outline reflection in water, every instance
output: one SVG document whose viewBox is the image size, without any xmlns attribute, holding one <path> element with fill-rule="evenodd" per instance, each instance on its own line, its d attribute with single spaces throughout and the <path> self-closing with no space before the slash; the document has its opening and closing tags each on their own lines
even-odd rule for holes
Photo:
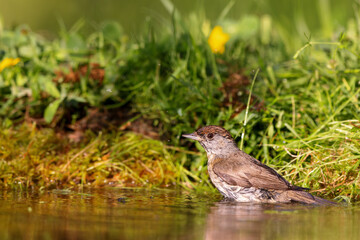
<svg viewBox="0 0 360 240">
<path fill-rule="evenodd" d="M 215 203 L 215 205 L 210 207 L 210 211 L 207 217 L 207 223 L 205 239 L 219 239 L 223 240 L 232 239 L 242 239 L 246 240 L 259 239 L 360 239 L 360 229 L 357 227 L 360 222 L 360 208 L 355 208 L 336 206 L 338 207 L 325 207 L 291 204 L 256 204 L 229 202 L 224 202 Z"/>
<path fill-rule="evenodd" d="M 207 219 L 207 225 L 205 239 L 209 240 L 222 239 L 220 240 L 233 239 L 239 239 L 239 237 L 246 240 L 249 239 L 261 239 L 261 226 L 258 224 L 265 220 L 267 216 L 264 212 L 266 205 L 256 204 L 241 203 L 231 202 L 220 202 L 215 204 L 215 206 L 211 207 Z"/>
<path fill-rule="evenodd" d="M 0 239 L 131 239 L 185 239 L 189 237 L 195 239 L 201 238 L 203 230 L 201 228 L 202 222 L 198 219 L 204 217 L 197 211 L 203 211 L 205 206 L 197 200 L 192 201 L 193 198 L 188 198 L 179 192 L 171 191 L 156 191 L 108 189 L 80 193 L 64 191 L 55 191 L 39 193 L 21 192 L 1 192 L 0 197 Z"/>
<path fill-rule="evenodd" d="M 0 191 L 0 239 L 217 239 L 221 240 L 234 239 L 359 239 L 360 210 L 356 207 L 312 207 L 301 205 L 293 205 L 249 204 L 220 201 L 217 196 L 202 196 L 175 191 L 161 190 L 154 191 L 140 190 L 112 189 L 92 190 L 82 192 L 66 191 L 32 192 Z"/>
</svg>

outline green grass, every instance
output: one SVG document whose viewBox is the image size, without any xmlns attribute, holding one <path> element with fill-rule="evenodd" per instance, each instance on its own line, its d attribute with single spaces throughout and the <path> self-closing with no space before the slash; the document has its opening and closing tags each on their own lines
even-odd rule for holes
<svg viewBox="0 0 360 240">
<path fill-rule="evenodd" d="M 10 188 L 27 188 L 31 187 L 62 188 L 78 186 L 83 187 L 90 186 L 94 187 L 105 186 L 132 187 L 172 187 L 181 186 L 187 189 L 192 189 L 196 186 L 189 179 L 198 181 L 197 188 L 209 189 L 209 182 L 200 183 L 203 177 L 200 172 L 191 172 L 185 167 L 187 154 L 197 155 L 199 154 L 175 147 L 166 145 L 162 142 L 141 136 L 130 132 L 102 133 L 95 135 L 90 132 L 86 133 L 86 138 L 79 144 L 72 143 L 66 138 L 48 128 L 39 130 L 34 126 L 24 124 L 12 129 L 3 129 L 0 134 L 1 151 L 0 172 L 1 187 Z"/>
<path fill-rule="evenodd" d="M 328 35 L 331 27 L 327 26 L 325 35 L 319 39 L 303 38 L 303 47 L 298 46 L 298 51 L 291 51 L 294 46 L 289 43 L 294 36 L 285 33 L 279 24 L 272 25 L 271 17 L 247 16 L 237 21 L 227 19 L 224 11 L 220 22 L 231 37 L 224 54 L 213 54 L 207 44 L 205 16 L 192 14 L 186 17 L 174 13 L 172 22 L 157 29 L 149 25 L 141 36 L 135 40 L 126 37 L 117 23 L 109 22 L 103 24 L 89 36 L 85 37 L 78 32 L 85 23 L 80 21 L 69 30 L 62 28 L 60 36 L 52 40 L 47 40 L 23 26 L 0 32 L 0 57 L 19 57 L 22 61 L 15 66 L 4 69 L 0 74 L 0 115 L 2 119 L 0 162 L 0 185 L 6 187 L 18 185 L 41 187 L 83 185 L 101 186 L 109 182 L 121 186 L 147 186 L 164 187 L 176 185 L 194 189 L 211 188 L 206 172 L 206 157 L 200 146 L 180 138 L 181 134 L 209 124 L 221 125 L 229 130 L 246 152 L 275 168 L 294 184 L 313 189 L 319 195 L 351 201 L 360 201 L 359 155 L 359 71 L 359 19 L 352 19 L 350 24 L 341 33 Z M 84 140 L 77 145 L 58 135 L 86 116 L 93 108 L 109 112 L 126 112 L 133 117 L 109 128 L 102 134 L 88 132 Z M 135 134 L 119 131 L 126 123 L 130 124 L 137 119 L 142 119 L 158 132 L 162 141 L 145 138 Z M 249 97 L 249 86 L 255 74 L 255 69 L 261 69 Z M 39 128 L 23 126 L 24 122 L 36 122 Z M 359 13 L 358 5 L 354 5 L 354 13 Z M 93 63 L 99 64 L 100 68 L 93 69 Z M 174 11 L 170 3 L 168 11 Z"/>
</svg>

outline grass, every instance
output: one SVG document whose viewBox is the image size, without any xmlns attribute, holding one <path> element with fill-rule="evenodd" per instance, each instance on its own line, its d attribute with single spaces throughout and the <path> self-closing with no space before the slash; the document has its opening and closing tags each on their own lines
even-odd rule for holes
<svg viewBox="0 0 360 240">
<path fill-rule="evenodd" d="M 80 21 L 68 30 L 63 27 L 58 38 L 47 40 L 23 26 L 0 32 L 0 57 L 20 58 L 21 62 L 0 72 L 0 114 L 1 118 L 0 185 L 4 187 L 26 186 L 53 187 L 101 185 L 169 187 L 174 185 L 195 189 L 212 189 L 206 173 L 206 157 L 200 146 L 179 138 L 181 134 L 209 124 L 223 125 L 238 140 L 243 150 L 276 169 L 294 184 L 313 189 L 317 195 L 353 201 L 360 201 L 359 158 L 359 56 L 359 19 L 355 18 L 342 33 L 315 39 L 305 38 L 298 51 L 291 51 L 288 41 L 296 36 L 286 35 L 281 26 L 271 24 L 271 17 L 247 16 L 237 21 L 226 19 L 226 8 L 219 23 L 231 35 L 224 54 L 213 54 L 207 43 L 207 22 L 205 16 L 191 14 L 187 18 L 173 13 L 173 22 L 155 29 L 151 24 L 137 40 L 128 39 L 117 23 L 109 22 L 103 24 L 86 38 L 78 32 L 85 23 Z M 158 140 L 150 139 L 124 130 L 128 126 L 138 126 L 140 120 L 146 123 L 141 129 L 156 131 Z M 63 135 L 81 125 L 86 125 L 81 129 L 83 140 L 74 144 Z M 94 109 L 99 109 L 98 122 L 84 121 Z M 260 69 L 254 85 L 248 90 L 256 73 L 252 69 Z M 174 11 L 173 5 L 165 1 L 170 12 Z M 358 5 L 354 5 L 354 13 L 359 13 Z"/>
<path fill-rule="evenodd" d="M 78 186 L 90 186 L 94 187 L 105 186 L 132 187 L 168 187 L 181 186 L 187 189 L 194 188 L 194 184 L 188 179 L 201 180 L 200 173 L 190 173 L 184 165 L 186 161 L 186 154 L 198 154 L 175 147 L 168 146 L 161 142 L 131 132 L 101 133 L 95 135 L 91 132 L 86 133 L 86 138 L 80 144 L 70 143 L 68 139 L 48 128 L 38 130 L 35 125 L 31 126 L 24 124 L 12 129 L 2 129 L 0 139 L 2 159 L 0 165 L 2 187 L 9 188 L 27 188 L 37 186 L 45 188 L 60 188 Z M 203 185 L 205 189 L 210 182 L 206 181 Z"/>
</svg>

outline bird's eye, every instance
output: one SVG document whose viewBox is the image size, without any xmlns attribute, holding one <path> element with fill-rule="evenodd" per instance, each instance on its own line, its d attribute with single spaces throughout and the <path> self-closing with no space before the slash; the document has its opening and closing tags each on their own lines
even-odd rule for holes
<svg viewBox="0 0 360 240">
<path fill-rule="evenodd" d="M 210 139 L 211 139 L 215 136 L 214 135 L 213 133 L 209 133 L 208 135 L 207 133 L 207 138 Z"/>
</svg>

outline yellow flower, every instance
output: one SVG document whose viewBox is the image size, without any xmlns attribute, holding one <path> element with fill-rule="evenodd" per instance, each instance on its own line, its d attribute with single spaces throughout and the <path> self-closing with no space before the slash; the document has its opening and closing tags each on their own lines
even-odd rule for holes
<svg viewBox="0 0 360 240">
<path fill-rule="evenodd" d="M 8 67 L 13 66 L 20 62 L 20 59 L 18 58 L 4 58 L 0 63 L 0 72 L 4 71 L 2 70 Z"/>
<path fill-rule="evenodd" d="M 212 51 L 212 52 L 216 53 L 220 53 L 220 54 L 224 53 L 225 49 L 225 45 L 227 41 L 228 41 L 230 37 L 229 34 L 223 32 L 223 30 L 221 26 L 215 26 L 211 32 L 209 37 L 208 39 L 208 43 Z"/>
</svg>

